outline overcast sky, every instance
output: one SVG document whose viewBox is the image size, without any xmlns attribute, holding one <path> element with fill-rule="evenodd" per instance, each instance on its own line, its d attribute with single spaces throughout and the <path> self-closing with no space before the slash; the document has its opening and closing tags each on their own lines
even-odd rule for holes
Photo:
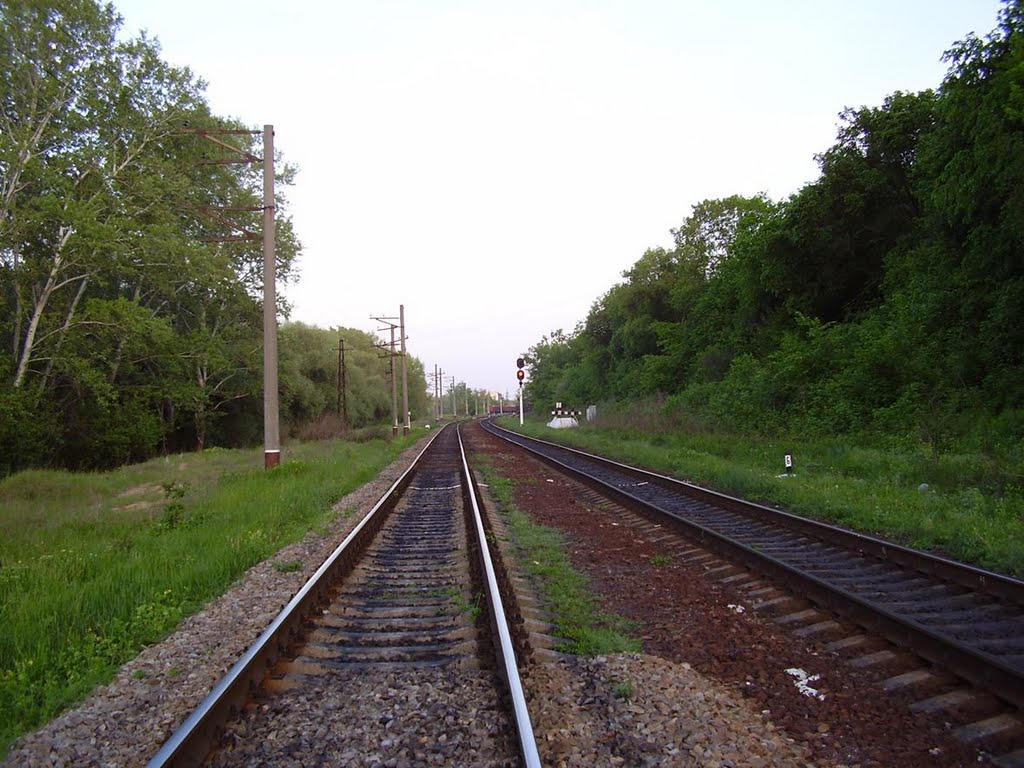
<svg viewBox="0 0 1024 768">
<path fill-rule="evenodd" d="M 274 124 L 276 149 L 300 169 L 288 209 L 303 245 L 298 282 L 284 289 L 293 306 L 291 319 L 311 324 L 376 330 L 370 315 L 395 315 L 404 303 L 410 353 L 479 389 L 515 390 L 515 358 L 553 329 L 571 330 L 648 247 L 671 245 L 671 232 L 701 199 L 762 192 L 782 200 L 818 176 L 814 156 L 834 143 L 838 115 L 845 107 L 879 106 L 888 93 L 938 87 L 945 73 L 942 52 L 972 31 L 983 37 L 996 26 L 999 3 L 994 0 L 670 0 L 472 2 L 468 0 L 247 0 L 115 0 L 128 36 L 145 29 L 162 43 L 164 58 L 204 78 L 212 111 L 258 127 Z"/>
</svg>

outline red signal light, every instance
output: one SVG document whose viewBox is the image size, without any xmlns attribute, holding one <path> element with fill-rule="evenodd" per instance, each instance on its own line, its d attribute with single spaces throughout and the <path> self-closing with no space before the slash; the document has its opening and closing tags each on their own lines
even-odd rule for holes
<svg viewBox="0 0 1024 768">
<path fill-rule="evenodd" d="M 521 369 L 519 369 L 516 373 L 517 379 L 521 382 L 524 380 L 525 376 L 525 372 Z"/>
</svg>

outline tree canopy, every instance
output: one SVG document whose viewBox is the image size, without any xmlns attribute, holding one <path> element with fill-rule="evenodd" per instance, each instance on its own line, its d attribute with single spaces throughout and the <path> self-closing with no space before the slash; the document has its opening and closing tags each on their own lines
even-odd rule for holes
<svg viewBox="0 0 1024 768">
<path fill-rule="evenodd" d="M 198 447 L 208 444 L 244 445 L 258 440 L 261 427 L 262 248 L 259 233 L 262 217 L 262 163 L 227 162 L 241 157 L 260 158 L 262 132 L 210 113 L 201 82 L 188 70 L 163 62 L 158 44 L 147 37 L 119 41 L 120 20 L 113 7 L 90 0 L 6 0 L 0 13 L 0 265 L 0 474 L 25 466 L 56 464 L 77 467 L 107 466 L 148 457 L 156 451 Z M 289 343 L 306 344 L 299 327 L 282 331 L 283 386 L 288 400 L 285 422 L 317 417 L 327 402 L 318 389 Z M 300 246 L 287 211 L 286 191 L 297 170 L 276 158 L 276 269 L 279 282 L 291 280 Z M 380 414 L 373 397 L 355 397 L 357 423 Z M 380 377 L 376 361 L 354 367 L 353 386 L 361 386 L 359 370 Z M 219 144 L 204 140 L 199 131 L 214 132 Z"/>
<path fill-rule="evenodd" d="M 548 401 L 592 402 L 665 395 L 668 409 L 683 411 L 734 429 L 872 432 L 927 441 L 957 439 L 1019 451 L 1024 428 L 1024 131 L 1024 9 L 1018 0 L 1005 4 L 996 29 L 988 38 L 967 37 L 948 52 L 949 73 L 937 91 L 892 94 L 879 106 L 844 110 L 834 145 L 817 157 L 821 176 L 783 202 L 736 196 L 699 203 L 673 233 L 675 248 L 648 250 L 595 305 L 573 333 L 556 332 L 531 347 L 529 394 L 543 412 Z"/>
</svg>

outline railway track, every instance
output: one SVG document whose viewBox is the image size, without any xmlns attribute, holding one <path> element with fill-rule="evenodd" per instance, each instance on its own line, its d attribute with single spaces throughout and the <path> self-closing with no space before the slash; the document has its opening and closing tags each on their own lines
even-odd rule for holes
<svg viewBox="0 0 1024 768">
<path fill-rule="evenodd" d="M 540 766 L 516 662 L 516 649 L 504 606 L 511 596 L 499 588 L 503 570 L 488 551 L 485 521 L 456 425 L 440 432 L 208 696 L 151 760 L 148 766 L 282 764 L 321 760 L 345 762 L 377 752 L 407 760 L 430 755 L 468 764 Z M 418 737 L 402 736 L 402 726 L 417 721 Z M 267 742 L 277 743 L 277 752 L 267 753 Z M 471 723 L 463 717 L 465 710 L 475 714 Z"/>
<path fill-rule="evenodd" d="M 717 556 L 757 575 L 753 576 L 724 571 L 730 581 L 746 579 L 762 595 L 760 608 L 776 602 L 788 612 L 778 620 L 799 627 L 803 637 L 838 626 L 836 619 L 867 630 L 935 666 L 931 669 L 919 669 L 887 681 L 887 688 L 896 689 L 950 673 L 995 697 L 1001 705 L 984 711 L 977 720 L 962 728 L 964 738 L 1000 738 L 1013 749 L 1024 743 L 1020 714 L 1024 704 L 1024 583 L 1009 578 L 700 488 L 688 483 L 513 433 L 487 423 L 486 430 L 522 447 L 601 494 L 657 523 L 675 530 Z M 949 689 L 918 704 L 919 708 L 954 706 L 970 696 Z M 761 582 L 765 579 L 809 600 L 814 607 L 790 609 L 794 601 Z M 1024 752 L 1015 752 L 998 762 L 1007 766 L 1024 764 Z M 864 641 L 864 636 L 847 636 L 833 645 Z M 880 661 L 892 656 L 890 652 L 875 654 Z M 865 664 L 874 661 L 867 653 Z"/>
</svg>

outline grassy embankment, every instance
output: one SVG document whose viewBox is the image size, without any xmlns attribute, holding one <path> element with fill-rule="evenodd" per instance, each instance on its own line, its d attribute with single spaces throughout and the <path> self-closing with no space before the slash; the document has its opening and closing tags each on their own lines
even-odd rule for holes
<svg viewBox="0 0 1024 768">
<path fill-rule="evenodd" d="M 902 450 L 853 444 L 841 439 L 787 440 L 653 429 L 651 424 L 602 426 L 583 425 L 578 429 L 549 430 L 541 421 L 529 421 L 520 429 L 517 419 L 505 418 L 501 421 L 508 428 L 670 474 L 738 496 L 780 506 L 792 512 L 882 536 L 913 547 L 934 550 L 962 561 L 1024 579 L 1024 468 L 1003 463 L 985 455 L 938 453 L 924 445 Z M 785 477 L 784 454 L 794 455 L 795 473 Z"/>
<path fill-rule="evenodd" d="M 18 735 L 36 727 L 86 695 L 96 685 L 109 681 L 116 669 L 146 645 L 164 637 L 186 616 L 223 591 L 250 567 L 311 530 L 321 529 L 335 516 L 331 504 L 375 475 L 424 432 L 417 430 L 408 438 L 357 443 L 336 441 L 288 445 L 281 466 L 269 472 L 262 470 L 262 450 L 213 450 L 158 459 L 106 473 L 81 474 L 58 471 L 28 471 L 0 480 L 0 653 L 0 758 Z M 281 570 L 294 569 L 298 564 L 285 563 Z"/>
</svg>

